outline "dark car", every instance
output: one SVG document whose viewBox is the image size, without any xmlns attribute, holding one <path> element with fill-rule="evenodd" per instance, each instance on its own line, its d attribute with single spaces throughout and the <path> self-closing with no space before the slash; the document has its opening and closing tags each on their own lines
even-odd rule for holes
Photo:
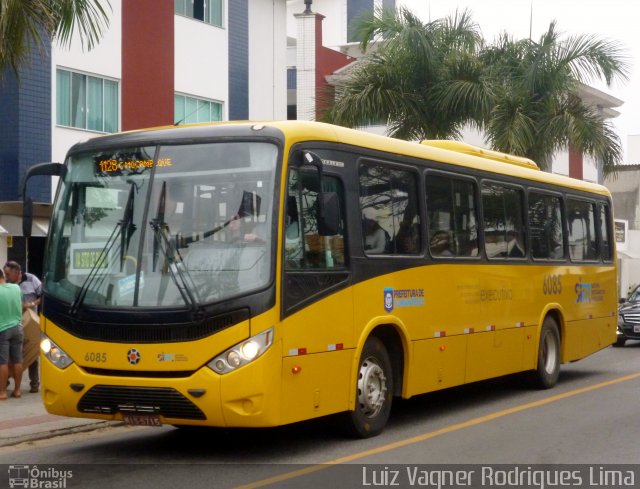
<svg viewBox="0 0 640 489">
<path fill-rule="evenodd" d="M 640 340 L 640 286 L 637 286 L 632 292 L 626 300 L 621 299 L 621 303 L 618 310 L 618 318 L 617 339 L 613 346 L 624 346 L 627 339 Z"/>
</svg>

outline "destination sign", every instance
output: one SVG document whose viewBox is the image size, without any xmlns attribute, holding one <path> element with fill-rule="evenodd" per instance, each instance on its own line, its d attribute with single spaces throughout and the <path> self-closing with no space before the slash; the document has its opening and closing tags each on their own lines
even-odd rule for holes
<svg viewBox="0 0 640 489">
<path fill-rule="evenodd" d="M 102 173 L 110 173 L 119 172 L 125 170 L 136 170 L 140 169 L 153 168 L 155 162 L 151 159 L 139 160 L 127 160 L 105 159 L 97 162 L 97 170 Z M 156 165 L 158 167 L 166 167 L 173 166 L 171 158 L 163 158 L 157 160 Z"/>
</svg>

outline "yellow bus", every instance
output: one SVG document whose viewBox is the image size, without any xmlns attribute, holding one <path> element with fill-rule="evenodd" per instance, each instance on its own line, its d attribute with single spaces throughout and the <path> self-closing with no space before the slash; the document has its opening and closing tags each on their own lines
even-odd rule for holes
<svg viewBox="0 0 640 489">
<path fill-rule="evenodd" d="M 521 371 L 543 389 L 556 384 L 561 363 L 578 360 L 615 342 L 617 295 L 611 197 L 604 187 L 541 171 L 529 160 L 448 141 L 407 142 L 314 122 L 285 121 L 268 123 L 227 123 L 164 128 L 97 137 L 72 147 L 64 164 L 46 163 L 33 167 L 25 178 L 49 173 L 60 176 L 46 252 L 42 322 L 42 397 L 49 413 L 147 425 L 268 427 L 336 414 L 352 434 L 364 437 L 378 434 L 386 424 L 394 396 L 403 398 Z"/>
</svg>

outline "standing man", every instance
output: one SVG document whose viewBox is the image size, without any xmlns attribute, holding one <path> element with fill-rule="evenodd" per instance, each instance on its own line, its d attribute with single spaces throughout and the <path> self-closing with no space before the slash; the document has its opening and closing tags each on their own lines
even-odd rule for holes
<svg viewBox="0 0 640 489">
<path fill-rule="evenodd" d="M 21 323 L 22 313 L 20 288 L 14 284 L 6 283 L 4 272 L 0 269 L 0 402 L 7 399 L 8 364 L 12 363 L 14 371 L 15 386 L 12 397 L 18 398 L 22 395 L 20 389 L 23 369 L 22 362 L 23 336 Z"/>
<path fill-rule="evenodd" d="M 14 261 L 8 261 L 4 267 L 4 272 L 7 282 L 19 285 L 22 296 L 22 309 L 23 313 L 27 309 L 32 309 L 37 315 L 39 306 L 41 302 L 42 288 L 41 281 L 34 275 L 26 272 L 22 273 L 20 264 Z M 38 358 L 29 366 L 30 393 L 37 393 L 39 389 L 39 371 Z"/>
</svg>

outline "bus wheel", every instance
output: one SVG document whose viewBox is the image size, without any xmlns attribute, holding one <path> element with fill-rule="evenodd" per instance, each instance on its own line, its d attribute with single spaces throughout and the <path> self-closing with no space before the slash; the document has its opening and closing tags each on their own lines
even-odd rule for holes
<svg viewBox="0 0 640 489">
<path fill-rule="evenodd" d="M 346 428 L 350 435 L 361 438 L 365 438 L 377 435 L 384 429 L 390 413 L 393 394 L 393 379 L 390 359 L 384 344 L 379 338 L 373 336 L 368 338 L 364 346 L 359 363 L 356 390 L 356 403 L 355 410 L 345 413 Z"/>
<path fill-rule="evenodd" d="M 552 317 L 548 316 L 544 321 L 540 335 L 540 339 L 538 353 L 537 368 L 532 373 L 532 378 L 533 382 L 538 388 L 547 389 L 553 387 L 558 380 L 560 368 L 560 339 L 559 330 L 556 322 Z"/>
</svg>

